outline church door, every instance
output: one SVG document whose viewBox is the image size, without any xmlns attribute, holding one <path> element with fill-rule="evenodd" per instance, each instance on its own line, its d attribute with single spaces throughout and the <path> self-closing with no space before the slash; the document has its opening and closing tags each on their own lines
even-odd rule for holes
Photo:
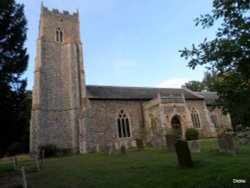
<svg viewBox="0 0 250 188">
<path fill-rule="evenodd" d="M 171 124 L 174 131 L 178 137 L 181 137 L 182 135 L 181 124 L 180 120 L 178 116 L 174 116 L 171 121 Z"/>
</svg>

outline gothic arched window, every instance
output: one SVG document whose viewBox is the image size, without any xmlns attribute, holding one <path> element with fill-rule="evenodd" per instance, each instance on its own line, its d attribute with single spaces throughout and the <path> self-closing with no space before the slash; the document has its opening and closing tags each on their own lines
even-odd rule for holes
<svg viewBox="0 0 250 188">
<path fill-rule="evenodd" d="M 217 115 L 216 114 L 212 114 L 210 115 L 212 123 L 214 124 L 215 128 L 219 128 L 219 124 Z"/>
<path fill-rule="evenodd" d="M 196 109 L 194 108 L 192 108 L 191 116 L 193 124 L 195 128 L 201 128 L 201 125 L 199 115 Z"/>
<path fill-rule="evenodd" d="M 129 119 L 127 115 L 122 111 L 124 110 L 121 110 L 119 115 L 117 119 L 117 125 L 118 133 L 118 137 L 121 138 L 131 137 L 130 128 Z"/>
<path fill-rule="evenodd" d="M 62 32 L 61 28 L 57 28 L 56 31 L 56 41 L 59 42 L 63 42 L 63 30 Z"/>
</svg>

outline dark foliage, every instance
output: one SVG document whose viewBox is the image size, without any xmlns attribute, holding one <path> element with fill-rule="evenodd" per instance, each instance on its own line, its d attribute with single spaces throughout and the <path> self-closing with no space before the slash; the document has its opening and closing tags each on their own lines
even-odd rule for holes
<svg viewBox="0 0 250 188">
<path fill-rule="evenodd" d="M 26 20 L 24 14 L 24 6 L 15 2 L 14 0 L 1 0 L 0 7 L 0 99 L 0 125 L 0 157 L 4 155 L 8 148 L 14 143 L 20 143 L 21 141 L 25 142 L 25 133 L 27 134 L 29 119 L 28 111 L 30 104 L 30 99 L 26 96 L 29 94 L 25 91 L 26 85 L 26 79 L 23 79 L 22 76 L 27 67 L 28 59 L 27 51 L 24 45 L 26 38 Z M 24 144 L 25 150 L 29 148 Z"/>
<path fill-rule="evenodd" d="M 184 48 L 181 52 L 181 56 L 189 60 L 188 65 L 189 67 L 194 69 L 198 65 L 206 65 L 208 69 L 216 70 L 217 74 L 220 79 L 216 88 L 220 99 L 217 101 L 217 105 L 223 106 L 223 110 L 226 112 L 230 112 L 233 118 L 233 122 L 236 124 L 241 124 L 248 127 L 250 123 L 250 48 L 250 0 L 232 0 L 228 1 L 222 0 L 213 0 L 213 6 L 214 8 L 210 14 L 201 15 L 201 17 L 195 20 L 196 25 L 201 25 L 202 27 L 207 29 L 213 26 L 217 20 L 221 24 L 216 33 L 216 39 L 209 41 L 206 39 L 200 44 L 197 46 L 193 45 L 191 49 Z"/>
<path fill-rule="evenodd" d="M 199 134 L 197 130 L 194 128 L 188 128 L 186 132 L 186 136 L 187 140 L 197 140 L 199 138 Z"/>
</svg>

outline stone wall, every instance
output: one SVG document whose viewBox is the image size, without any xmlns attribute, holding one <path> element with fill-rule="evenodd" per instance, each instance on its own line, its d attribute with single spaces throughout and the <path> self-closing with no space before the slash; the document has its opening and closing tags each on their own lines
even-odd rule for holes
<svg viewBox="0 0 250 188">
<path fill-rule="evenodd" d="M 139 130 L 143 123 L 142 113 L 141 106 L 142 108 L 141 101 L 119 100 L 89 100 L 89 108 L 87 114 L 86 132 L 87 140 L 87 145 L 88 151 L 95 151 L 99 148 L 103 147 L 108 144 L 112 144 L 114 146 L 118 147 L 122 144 L 131 145 L 131 143 L 138 135 Z M 130 123 L 131 137 L 129 138 L 118 138 L 117 119 L 119 114 L 122 109 L 129 118 Z"/>
<path fill-rule="evenodd" d="M 212 115 L 216 115 L 218 119 L 219 129 L 222 125 L 225 129 L 226 128 L 232 129 L 231 119 L 229 114 L 224 114 L 222 111 L 222 109 L 216 108 L 214 108 L 210 106 L 209 108 L 208 106 L 209 113 Z"/>
<path fill-rule="evenodd" d="M 204 100 L 186 100 L 186 104 L 190 111 L 190 113 L 193 107 L 198 111 L 201 125 L 201 128 L 196 130 L 200 131 L 199 132 L 200 137 L 212 137 L 216 136 L 215 130 L 210 119 L 209 112 L 206 105 Z"/>
</svg>

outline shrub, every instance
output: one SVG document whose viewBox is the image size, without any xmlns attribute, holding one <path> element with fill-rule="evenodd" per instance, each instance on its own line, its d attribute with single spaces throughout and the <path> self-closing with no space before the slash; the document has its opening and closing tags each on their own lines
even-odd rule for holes
<svg viewBox="0 0 250 188">
<path fill-rule="evenodd" d="M 199 135 L 198 131 L 194 128 L 188 128 L 186 132 L 186 136 L 187 140 L 197 140 L 199 136 Z"/>
<path fill-rule="evenodd" d="M 62 153 L 61 149 L 56 146 L 57 145 L 49 144 L 45 144 L 47 145 L 43 145 L 39 146 L 40 151 L 42 151 L 44 148 L 45 152 L 45 157 L 54 157 L 60 155 Z"/>
</svg>

